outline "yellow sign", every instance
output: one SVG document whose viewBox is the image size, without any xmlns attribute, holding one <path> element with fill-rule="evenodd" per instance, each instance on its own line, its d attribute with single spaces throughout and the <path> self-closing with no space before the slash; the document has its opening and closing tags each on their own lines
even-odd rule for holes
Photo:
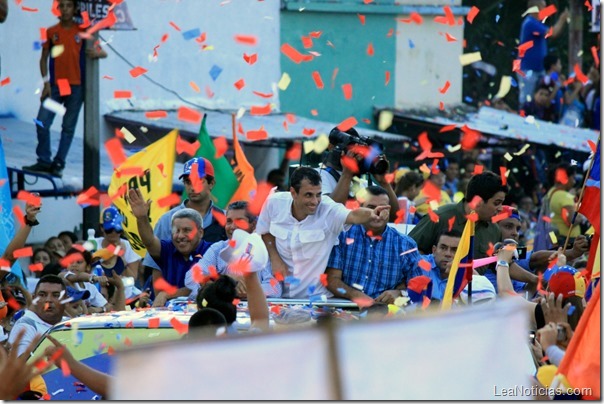
<svg viewBox="0 0 604 404">
<path fill-rule="evenodd" d="M 176 142 L 178 134 L 178 130 L 173 130 L 167 135 L 130 157 L 114 171 L 108 191 L 109 196 L 124 218 L 122 225 L 126 236 L 135 252 L 143 258 L 146 250 L 138 233 L 136 219 L 132 214 L 128 203 L 125 197 L 129 188 L 139 188 L 145 200 L 152 200 L 149 212 L 149 219 L 153 227 L 163 214 L 169 210 L 169 206 L 159 207 L 158 200 L 172 193 L 172 182 L 175 157 Z"/>
</svg>

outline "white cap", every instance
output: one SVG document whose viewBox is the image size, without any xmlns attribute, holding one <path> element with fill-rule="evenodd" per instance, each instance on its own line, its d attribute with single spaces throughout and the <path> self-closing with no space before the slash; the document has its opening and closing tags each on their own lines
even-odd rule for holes
<svg viewBox="0 0 604 404">
<path fill-rule="evenodd" d="M 236 229 L 233 233 L 232 238 L 229 243 L 220 253 L 221 258 L 230 264 L 243 260 L 250 261 L 250 272 L 258 272 L 266 267 L 269 258 L 267 249 L 260 235 L 256 234 L 252 234 L 240 229 Z M 230 246 L 234 243 L 233 247 Z"/>
<path fill-rule="evenodd" d="M 486 277 L 481 275 L 473 275 L 472 280 L 472 304 L 481 303 L 491 303 L 495 300 L 496 296 L 496 292 L 494 287 L 490 280 Z M 468 286 L 466 286 L 460 295 L 461 300 L 466 304 L 468 299 Z"/>
</svg>

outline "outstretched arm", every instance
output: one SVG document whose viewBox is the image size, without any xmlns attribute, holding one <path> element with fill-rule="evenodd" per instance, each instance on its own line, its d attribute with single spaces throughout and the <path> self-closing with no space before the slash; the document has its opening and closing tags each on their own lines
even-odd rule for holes
<svg viewBox="0 0 604 404">
<path fill-rule="evenodd" d="M 149 221 L 148 214 L 151 201 L 145 202 L 139 189 L 135 188 L 131 188 L 128 193 L 128 199 L 133 215 L 136 217 L 137 221 L 138 232 L 148 252 L 154 259 L 160 257 L 161 251 L 161 243 L 158 237 L 154 236 L 153 229 Z"/>
<path fill-rule="evenodd" d="M 31 231 L 32 226 L 31 226 L 26 223 L 19 229 L 7 247 L 2 256 L 2 259 L 8 260 L 11 267 L 17 259 L 13 255 L 15 251 L 24 247 L 27 239 Z M 26 202 L 25 212 L 26 210 L 26 219 L 31 222 L 36 222 L 36 215 L 40 212 L 41 206 L 37 207 Z"/>
</svg>

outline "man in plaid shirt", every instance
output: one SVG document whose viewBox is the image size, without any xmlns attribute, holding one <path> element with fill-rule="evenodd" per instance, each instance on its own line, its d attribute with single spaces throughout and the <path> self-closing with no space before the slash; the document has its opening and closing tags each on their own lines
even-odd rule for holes
<svg viewBox="0 0 604 404">
<path fill-rule="evenodd" d="M 387 219 L 376 219 L 365 225 L 356 224 L 339 235 L 339 244 L 333 247 L 326 269 L 328 288 L 335 296 L 353 300 L 362 299 L 372 299 L 378 303 L 392 304 L 397 297 L 402 295 L 401 291 L 406 289 L 407 280 L 422 274 L 418 264 L 420 258 L 415 241 L 409 237 L 401 234 L 395 229 L 387 225 Z M 373 209 L 379 206 L 389 206 L 388 193 L 382 188 L 375 186 L 368 186 L 358 199 L 362 207 Z"/>
</svg>

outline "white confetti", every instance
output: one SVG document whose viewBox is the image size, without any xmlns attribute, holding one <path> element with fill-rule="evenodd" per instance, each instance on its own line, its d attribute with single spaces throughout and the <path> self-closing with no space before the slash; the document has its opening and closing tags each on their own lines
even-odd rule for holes
<svg viewBox="0 0 604 404">
<path fill-rule="evenodd" d="M 66 107 L 54 100 L 49 97 L 44 100 L 42 104 L 44 108 L 50 111 L 55 113 L 61 117 L 65 115 L 66 111 Z"/>
</svg>

